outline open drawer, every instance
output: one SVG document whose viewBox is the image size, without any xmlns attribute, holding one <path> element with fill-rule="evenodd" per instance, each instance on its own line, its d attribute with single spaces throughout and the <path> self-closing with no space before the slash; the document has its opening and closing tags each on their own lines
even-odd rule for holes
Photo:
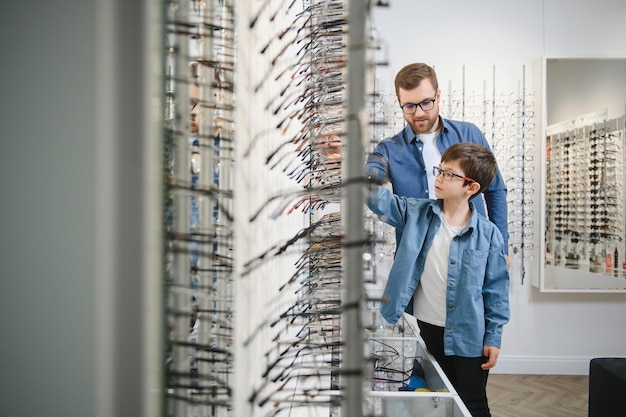
<svg viewBox="0 0 626 417">
<path fill-rule="evenodd" d="M 469 412 L 434 358 L 427 351 L 416 324 L 411 320 L 412 316 L 404 316 L 396 327 L 378 327 L 376 331 L 368 334 L 366 340 L 368 355 L 371 359 L 368 378 L 369 390 L 366 395 L 367 409 L 373 416 L 406 417 L 471 417 Z"/>
</svg>

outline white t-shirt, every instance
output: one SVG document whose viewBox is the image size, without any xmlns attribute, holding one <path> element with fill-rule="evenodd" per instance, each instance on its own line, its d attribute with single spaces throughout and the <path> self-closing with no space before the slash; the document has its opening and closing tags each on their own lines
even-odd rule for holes
<svg viewBox="0 0 626 417">
<path fill-rule="evenodd" d="M 414 296 L 413 312 L 415 317 L 420 320 L 430 324 L 442 327 L 445 325 L 446 317 L 446 302 L 447 280 L 450 244 L 453 237 L 457 235 L 461 232 L 464 226 L 451 226 L 441 217 L 442 224 L 438 231 L 435 235 L 431 246 L 426 258 L 424 270 Z"/>
<path fill-rule="evenodd" d="M 426 171 L 429 194 L 429 198 L 436 200 L 434 182 L 435 184 L 435 178 L 433 174 L 433 166 L 439 166 L 441 162 L 441 154 L 436 145 L 436 139 L 438 135 L 438 131 L 433 133 L 425 134 L 418 134 L 416 138 L 423 143 L 423 148 L 422 152 Z"/>
</svg>

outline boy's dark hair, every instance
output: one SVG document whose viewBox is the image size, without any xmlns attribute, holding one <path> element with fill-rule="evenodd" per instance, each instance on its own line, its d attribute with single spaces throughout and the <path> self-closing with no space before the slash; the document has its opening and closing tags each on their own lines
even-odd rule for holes
<svg viewBox="0 0 626 417">
<path fill-rule="evenodd" d="M 418 87 L 422 80 L 427 79 L 430 81 L 435 90 L 438 90 L 438 82 L 436 73 L 433 68 L 423 63 L 415 63 L 404 66 L 396 75 L 395 80 L 395 85 L 396 97 L 399 97 L 399 89 L 401 88 L 405 90 L 411 90 Z"/>
<path fill-rule="evenodd" d="M 478 195 L 490 186 L 498 170 L 496 159 L 492 152 L 483 146 L 469 142 L 460 142 L 452 145 L 445 150 L 440 161 L 445 162 L 455 161 L 464 172 L 465 176 L 472 179 L 480 184 L 480 190 L 470 197 L 473 198 Z"/>
</svg>

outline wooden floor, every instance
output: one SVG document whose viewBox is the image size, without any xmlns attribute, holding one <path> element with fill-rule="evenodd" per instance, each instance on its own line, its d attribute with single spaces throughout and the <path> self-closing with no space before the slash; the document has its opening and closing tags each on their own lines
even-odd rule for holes
<svg viewBox="0 0 626 417">
<path fill-rule="evenodd" d="M 493 417 L 588 417 L 588 375 L 577 376 L 545 375 L 506 375 L 493 373 L 489 375 L 487 389 L 489 405 Z"/>
</svg>

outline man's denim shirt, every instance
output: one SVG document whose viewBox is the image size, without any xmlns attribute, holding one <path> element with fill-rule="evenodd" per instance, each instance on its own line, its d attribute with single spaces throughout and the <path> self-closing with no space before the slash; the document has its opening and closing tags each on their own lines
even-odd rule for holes
<svg viewBox="0 0 626 417">
<path fill-rule="evenodd" d="M 390 180 L 395 194 L 408 197 L 423 198 L 429 198 L 426 170 L 432 170 L 432 167 L 423 167 L 423 160 L 415 143 L 418 139 L 410 126 L 407 126 L 393 137 L 382 140 L 374 150 L 366 165 L 367 175 L 376 178 L 386 178 Z M 508 210 L 506 198 L 507 192 L 506 185 L 499 170 L 491 185 L 484 191 L 483 195 L 475 198 L 476 208 L 480 214 L 488 218 L 497 225 L 503 236 L 505 252 L 508 255 Z M 452 144 L 462 142 L 469 142 L 476 143 L 490 149 L 489 145 L 483 134 L 477 126 L 471 123 L 440 118 L 442 128 L 436 142 L 438 148 L 441 154 Z M 399 241 L 402 235 L 398 231 L 396 236 Z M 416 162 L 420 168 L 416 170 Z"/>
<path fill-rule="evenodd" d="M 494 224 L 476 212 L 474 204 L 470 201 L 472 212 L 468 225 L 451 241 L 448 268 L 446 302 L 447 306 L 444 339 L 445 354 L 469 357 L 479 357 L 483 355 L 483 345 L 500 347 L 503 327 L 509 318 L 509 273 L 503 249 L 503 237 Z M 428 250 L 441 223 L 441 200 L 417 199 L 397 196 L 384 186 L 374 186 L 368 198 L 368 207 L 384 221 L 403 232 L 404 236 L 396 249 L 396 255 L 389 275 L 380 309 L 382 315 L 391 324 L 396 324 L 410 302 L 422 275 Z"/>
</svg>

